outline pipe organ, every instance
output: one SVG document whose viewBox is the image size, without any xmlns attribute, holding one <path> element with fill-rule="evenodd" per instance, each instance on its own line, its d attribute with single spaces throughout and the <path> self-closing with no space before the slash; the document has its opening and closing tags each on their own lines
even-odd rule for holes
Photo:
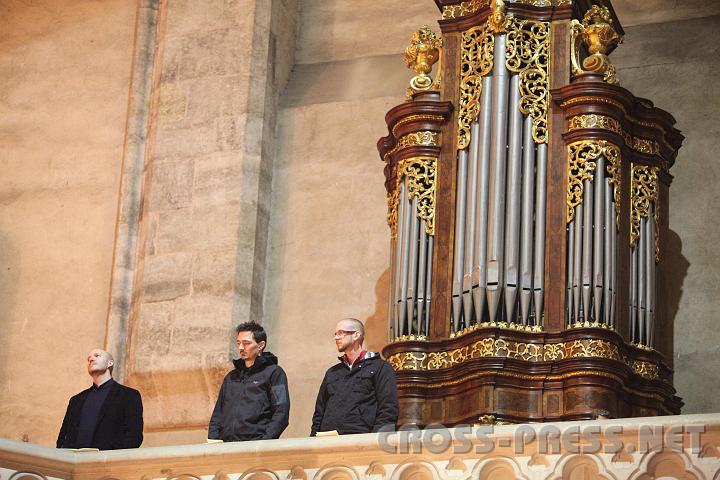
<svg viewBox="0 0 720 480">
<path fill-rule="evenodd" d="M 667 227 L 670 172 L 683 139 L 671 115 L 621 87 L 609 56 L 624 34 L 609 0 L 435 0 L 442 14 L 439 35 L 425 25 L 414 33 L 404 56 L 413 73 L 406 101 L 387 113 L 388 134 L 377 145 L 385 167 L 391 249 L 388 312 L 389 343 L 382 352 L 397 372 L 402 424 L 551 421 L 594 418 L 600 410 L 614 417 L 677 414 L 683 405 L 672 386 L 672 322 L 663 303 L 668 286 L 662 260 Z"/>
</svg>

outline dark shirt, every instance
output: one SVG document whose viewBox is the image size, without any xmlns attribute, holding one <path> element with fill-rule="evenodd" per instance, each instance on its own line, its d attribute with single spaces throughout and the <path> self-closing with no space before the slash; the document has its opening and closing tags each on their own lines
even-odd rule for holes
<svg viewBox="0 0 720 480">
<path fill-rule="evenodd" d="M 100 411 L 107 397 L 114 380 L 111 378 L 99 386 L 93 384 L 88 393 L 81 410 L 77 441 L 77 448 L 86 448 L 91 446 Z"/>
</svg>

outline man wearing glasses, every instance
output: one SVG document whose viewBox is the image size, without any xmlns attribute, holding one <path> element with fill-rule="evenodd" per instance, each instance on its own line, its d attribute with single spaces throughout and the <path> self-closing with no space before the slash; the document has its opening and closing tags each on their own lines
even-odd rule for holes
<svg viewBox="0 0 720 480">
<path fill-rule="evenodd" d="M 399 410 L 395 376 L 392 367 L 375 352 L 365 351 L 362 347 L 365 333 L 363 323 L 356 319 L 346 318 L 337 323 L 334 338 L 338 350 L 341 354 L 339 363 L 328 369 L 319 390 L 312 422 L 311 436 L 315 436 L 320 432 L 328 432 L 335 431 L 339 434 L 350 434 L 375 432 L 388 425 L 395 426 Z"/>
</svg>

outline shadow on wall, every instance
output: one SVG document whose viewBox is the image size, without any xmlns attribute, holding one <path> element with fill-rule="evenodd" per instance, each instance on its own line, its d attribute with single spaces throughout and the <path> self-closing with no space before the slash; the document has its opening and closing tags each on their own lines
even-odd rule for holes
<svg viewBox="0 0 720 480">
<path fill-rule="evenodd" d="M 380 276 L 377 281 L 375 287 L 375 294 L 376 300 L 374 312 L 365 319 L 366 337 L 366 348 L 373 351 L 380 352 L 387 343 L 388 321 L 388 314 L 387 310 L 390 269 L 389 266 Z"/>
<path fill-rule="evenodd" d="M 665 264 L 664 268 L 666 272 L 666 295 L 665 304 L 667 319 L 669 325 L 674 325 L 683 293 L 683 284 L 688 272 L 690 265 L 689 261 L 682 253 L 682 241 L 678 234 L 672 230 L 668 230 L 666 242 Z"/>
</svg>

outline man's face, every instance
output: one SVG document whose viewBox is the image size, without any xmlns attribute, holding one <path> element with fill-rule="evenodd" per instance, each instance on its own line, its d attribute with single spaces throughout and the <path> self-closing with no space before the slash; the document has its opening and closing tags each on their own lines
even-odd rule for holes
<svg viewBox="0 0 720 480">
<path fill-rule="evenodd" d="M 265 345 L 264 340 L 258 343 L 254 340 L 252 332 L 239 332 L 237 336 L 236 344 L 240 358 L 245 361 L 249 361 L 253 364 L 257 357 L 262 351 Z"/>
<path fill-rule="evenodd" d="M 94 349 L 88 353 L 87 360 L 87 368 L 90 375 L 97 373 L 101 374 L 108 370 L 108 369 L 114 363 L 109 353 L 99 349 Z"/>
<path fill-rule="evenodd" d="M 338 352 L 344 352 L 352 346 L 353 342 L 359 339 L 359 333 L 353 323 L 354 322 L 344 321 L 344 320 L 337 323 L 335 330 L 334 338 Z"/>
</svg>

